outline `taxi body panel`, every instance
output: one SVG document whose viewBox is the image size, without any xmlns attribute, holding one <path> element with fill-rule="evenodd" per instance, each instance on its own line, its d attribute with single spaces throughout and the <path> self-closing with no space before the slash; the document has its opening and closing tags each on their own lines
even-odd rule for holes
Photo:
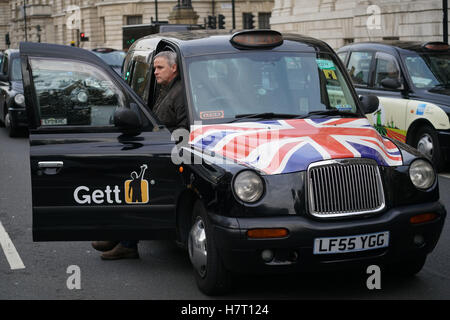
<svg viewBox="0 0 450 320">
<path fill-rule="evenodd" d="M 137 41 L 132 45 L 125 60 L 122 79 L 93 53 L 75 48 L 43 44 L 21 44 L 22 67 L 30 128 L 30 155 L 33 207 L 33 236 L 35 241 L 47 241 L 141 239 L 175 239 L 188 250 L 199 288 L 208 295 L 222 293 L 229 289 L 230 272 L 281 272 L 363 265 L 368 262 L 391 264 L 413 258 L 419 270 L 438 240 L 446 215 L 445 209 L 440 203 L 436 176 L 424 189 L 417 188 L 410 178 L 409 169 L 419 162 L 433 175 L 434 171 L 428 160 L 408 145 L 379 135 L 364 116 L 363 108 L 369 108 L 358 97 L 342 64 L 329 46 L 319 40 L 293 35 L 284 35 L 282 44 L 274 47 L 244 49 L 233 46 L 230 41 L 234 33 L 201 32 L 155 35 Z M 170 131 L 154 117 L 152 109 L 158 90 L 152 71 L 152 57 L 163 49 L 177 52 L 181 80 L 185 85 L 190 131 Z M 197 95 L 208 88 L 194 84 L 193 66 L 197 63 L 209 65 L 199 80 L 209 79 L 210 86 L 219 82 L 230 66 L 253 67 L 252 77 L 260 76 L 261 83 L 248 86 L 247 81 L 237 82 L 251 98 L 246 106 L 242 99 L 226 115 L 221 106 L 230 95 L 206 103 L 208 114 L 205 118 Z M 72 124 L 68 118 L 49 119 L 42 115 L 43 107 L 54 106 L 55 101 L 61 101 L 59 108 L 80 112 L 89 109 L 88 123 L 82 125 Z M 258 231 L 282 230 L 282 236 L 253 238 L 248 231 Z M 413 225 L 409 218 L 423 213 L 433 213 L 426 223 Z M 50 89 L 40 86 L 38 82 L 51 77 L 58 80 Z M 275 103 L 268 111 L 262 105 L 268 101 Z M 275 95 L 279 88 L 278 104 L 268 98 Z M 283 93 L 296 97 L 290 101 L 283 98 Z M 260 192 L 256 198 L 247 197 L 254 192 Z M 243 79 L 248 79 L 248 72 L 242 72 Z M 350 247 L 343 249 L 345 240 Z"/>
</svg>

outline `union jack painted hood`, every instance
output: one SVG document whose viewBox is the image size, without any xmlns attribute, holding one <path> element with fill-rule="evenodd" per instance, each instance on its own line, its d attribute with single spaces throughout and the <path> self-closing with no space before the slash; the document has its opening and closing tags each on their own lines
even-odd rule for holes
<svg viewBox="0 0 450 320">
<path fill-rule="evenodd" d="M 350 158 L 369 158 L 374 160 L 381 166 L 397 166 L 402 165 L 402 157 L 399 149 L 389 140 L 380 136 L 365 118 L 329 118 L 327 119 L 301 119 L 277 120 L 208 125 L 192 125 L 189 144 L 195 149 L 204 153 L 219 155 L 225 158 L 261 171 L 267 174 L 280 174 L 306 170 L 311 163 L 323 160 Z"/>
</svg>

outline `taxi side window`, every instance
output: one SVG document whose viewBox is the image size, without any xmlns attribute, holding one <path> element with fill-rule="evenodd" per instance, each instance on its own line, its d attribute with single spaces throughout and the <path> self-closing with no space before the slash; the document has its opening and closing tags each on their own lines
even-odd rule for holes
<svg viewBox="0 0 450 320">
<path fill-rule="evenodd" d="M 362 85 L 369 86 L 369 81 L 370 69 L 373 53 L 369 52 L 352 52 L 348 63 L 347 70 L 351 76 L 352 82 L 356 85 Z"/>
<path fill-rule="evenodd" d="M 125 99 L 120 89 L 112 82 L 104 71 L 92 65 L 68 60 L 48 60 L 44 58 L 30 58 L 33 74 L 33 79 L 38 107 L 37 111 L 42 126 L 113 126 L 112 121 L 115 110 L 119 107 L 124 107 Z"/>
<path fill-rule="evenodd" d="M 338 57 L 339 57 L 343 64 L 345 64 L 345 63 L 348 53 L 346 50 L 345 52 L 343 52 L 337 53 Z"/>
<path fill-rule="evenodd" d="M 378 53 L 376 57 L 375 81 L 374 86 L 378 88 L 384 88 L 382 84 L 381 85 L 382 80 L 387 79 L 395 79 L 400 80 L 400 71 L 398 67 L 397 63 L 394 57 L 390 55 L 382 53 Z"/>
<path fill-rule="evenodd" d="M 150 69 L 150 64 L 138 61 L 137 60 L 134 67 L 134 71 L 133 76 L 131 82 L 131 88 L 142 98 L 144 98 L 144 92 L 146 88 L 149 79 Z"/>
<path fill-rule="evenodd" d="M 5 75 L 9 74 L 8 73 L 8 56 L 6 53 L 3 59 L 1 74 L 2 73 Z"/>
</svg>

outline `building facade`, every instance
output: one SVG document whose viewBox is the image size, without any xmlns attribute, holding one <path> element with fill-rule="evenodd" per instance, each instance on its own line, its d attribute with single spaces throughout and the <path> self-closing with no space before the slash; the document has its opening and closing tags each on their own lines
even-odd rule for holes
<svg viewBox="0 0 450 320">
<path fill-rule="evenodd" d="M 100 47 L 122 48 L 122 26 L 131 24 L 150 23 L 155 20 L 167 21 L 174 7 L 178 4 L 178 0 L 157 0 L 157 9 L 155 5 L 155 0 L 24 0 L 0 0 L 0 50 L 8 48 L 4 35 L 9 34 L 10 42 L 9 48 L 17 48 L 20 41 L 45 42 L 70 45 L 72 41 L 81 47 L 88 49 Z M 237 29 L 243 29 L 245 22 L 243 18 L 246 14 L 253 13 L 256 28 L 270 28 L 269 21 L 274 2 L 273 0 L 235 0 L 235 21 Z M 225 29 L 232 29 L 232 9 L 230 0 L 192 0 L 192 6 L 199 17 L 197 23 L 204 24 L 208 16 L 221 14 L 225 16 Z M 79 42 L 79 32 L 84 32 L 89 41 Z M 24 2 L 26 3 L 25 12 L 26 19 L 24 19 Z M 159 15 L 156 20 L 156 8 Z"/>
<path fill-rule="evenodd" d="M 352 42 L 388 40 L 394 40 L 443 41 L 443 0 L 308 0 L 275 0 L 270 22 L 272 29 L 281 31 L 298 33 L 318 38 L 327 42 L 335 49 Z"/>
</svg>

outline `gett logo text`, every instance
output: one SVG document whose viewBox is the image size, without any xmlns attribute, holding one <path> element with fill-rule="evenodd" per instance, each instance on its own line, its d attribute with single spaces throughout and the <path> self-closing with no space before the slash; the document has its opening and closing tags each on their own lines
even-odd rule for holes
<svg viewBox="0 0 450 320">
<path fill-rule="evenodd" d="M 104 190 L 96 189 L 91 192 L 88 186 L 81 186 L 77 187 L 74 191 L 74 197 L 75 201 L 79 204 L 89 204 L 93 203 L 98 204 L 102 204 L 106 202 L 110 204 L 116 203 L 119 204 L 123 202 L 120 199 L 120 191 L 119 186 L 115 185 L 113 189 L 108 185 Z"/>
</svg>

